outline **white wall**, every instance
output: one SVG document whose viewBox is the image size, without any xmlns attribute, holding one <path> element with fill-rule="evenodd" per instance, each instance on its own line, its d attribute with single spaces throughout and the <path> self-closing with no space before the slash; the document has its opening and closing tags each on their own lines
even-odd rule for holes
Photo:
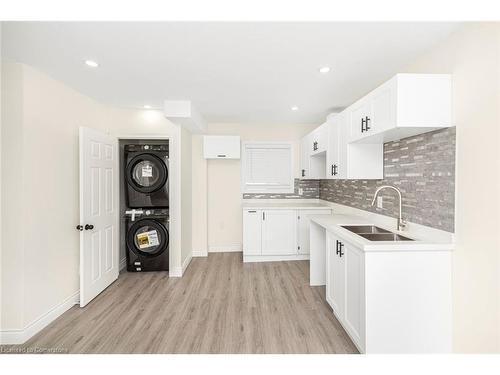
<svg viewBox="0 0 500 375">
<path fill-rule="evenodd" d="M 192 141 L 192 137 L 190 132 L 184 128 L 181 128 L 181 184 L 183 191 L 181 198 L 181 250 L 181 264 L 186 267 L 192 255 L 192 187 L 192 149 L 191 145 Z"/>
<path fill-rule="evenodd" d="M 192 220 L 192 247 L 194 256 L 206 256 L 208 252 L 207 213 L 207 161 L 203 156 L 202 150 L 203 148 L 203 135 L 194 134 L 192 137 Z"/>
<path fill-rule="evenodd" d="M 500 142 L 499 92 L 500 88 L 500 23 L 469 24 L 407 67 L 406 72 L 453 73 L 453 98 L 454 118 L 457 128 L 456 184 L 456 250 L 453 255 L 453 308 L 454 352 L 500 352 L 500 346 L 500 265 L 500 197 Z"/>
<path fill-rule="evenodd" d="M 77 92 L 63 84 L 26 65 L 7 62 L 2 63 L 2 132 L 2 233 L 10 233 L 8 238 L 3 238 L 2 248 L 9 248 L 9 254 L 2 253 L 2 331 L 21 330 L 78 291 L 79 285 L 79 232 L 74 229 L 79 219 L 78 129 L 81 125 L 118 135 L 179 134 L 179 127 L 171 123 L 158 111 L 131 110 L 107 107 Z M 179 228 L 177 253 L 173 254 L 173 267 L 181 268 L 181 241 Z"/>
<path fill-rule="evenodd" d="M 242 198 L 241 187 L 241 160 L 209 160 L 207 164 L 207 194 L 206 198 L 208 223 L 207 221 L 208 245 L 210 251 L 233 250 L 241 250 L 242 242 L 242 221 L 241 202 Z M 294 169 L 296 178 L 300 176 L 300 138 L 319 125 L 298 125 L 238 124 L 208 124 L 208 134 L 231 135 L 239 135 L 242 141 L 292 141 L 294 149 Z M 193 144 L 193 151 L 200 155 L 202 151 L 202 143 Z M 204 227 L 193 232 L 193 237 L 201 237 L 204 233 Z"/>
<path fill-rule="evenodd" d="M 0 285 L 2 282 L 2 261 L 3 257 L 2 248 L 2 227 L 1 214 L 2 210 L 1 189 L 1 171 L 0 174 Z M 0 88 L 2 81 L 2 26 L 2 22 L 0 22 Z M 1 89 L 0 92 L 0 169 L 1 167 L 1 160 L 2 162 L 1 154 L 2 146 L 1 148 L 2 120 L 1 122 L 2 114 L 2 100 Z M 2 325 L 2 310 L 0 306 L 0 332 Z M 2 289 L 0 286 L 0 305 L 1 307 L 2 295 Z M 1 343 L 1 336 L 0 341 Z"/>
<path fill-rule="evenodd" d="M 23 71 L 21 66 L 2 63 L 2 88 L 9 86 L 9 90 L 2 90 L 2 137 L 1 154 L 2 194 L 1 198 L 2 204 L 2 233 L 9 233 L 9 238 L 15 238 L 15 241 L 9 241 L 2 235 L 2 278 L 0 286 L 2 293 L 2 316 L 1 327 L 8 327 L 12 329 L 19 329 L 23 327 L 24 309 L 24 238 L 22 227 L 18 225 L 24 216 L 22 200 L 24 186 L 21 184 L 23 175 L 24 157 L 22 153 L 23 141 L 23 105 L 22 101 L 23 93 L 23 87 L 17 83 L 23 78 Z M 13 158 L 17 150 L 22 151 L 17 153 L 17 158 Z"/>
</svg>

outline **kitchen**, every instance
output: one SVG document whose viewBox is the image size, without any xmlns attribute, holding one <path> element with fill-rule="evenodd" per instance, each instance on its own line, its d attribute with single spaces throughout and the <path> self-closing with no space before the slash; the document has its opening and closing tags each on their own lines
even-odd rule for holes
<svg viewBox="0 0 500 375">
<path fill-rule="evenodd" d="M 27 350 L 38 347 L 63 348 L 67 353 L 354 354 L 498 353 L 498 215 L 491 207 L 498 207 L 498 53 L 498 23 L 371 23 L 246 24 L 242 23 L 170 23 L 2 22 L 2 233 L 13 231 L 23 240 L 12 245 L 2 236 L 2 350 Z M 131 189 L 138 180 L 147 188 L 138 199 L 150 196 L 160 158 L 161 204 L 145 200 L 132 204 Z M 350 35 L 334 48 L 326 49 L 316 35 Z M 386 53 L 365 48 L 367 35 L 378 35 Z M 158 269 L 148 263 L 157 247 L 164 258 Z M 129 58 L 125 49 L 109 50 L 111 44 L 142 52 Z M 21 154 L 18 168 L 6 163 Z M 142 219 L 150 223 L 134 235 Z M 238 45 L 238 55 L 225 48 Z M 109 164 L 90 164 L 98 159 Z M 149 156 L 136 163 L 136 156 Z"/>
</svg>

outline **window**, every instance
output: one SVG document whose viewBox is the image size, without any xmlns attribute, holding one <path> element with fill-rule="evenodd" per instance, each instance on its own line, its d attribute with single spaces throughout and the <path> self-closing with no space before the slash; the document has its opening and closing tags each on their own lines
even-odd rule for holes
<svg viewBox="0 0 500 375">
<path fill-rule="evenodd" d="M 243 193 L 294 193 L 294 188 L 292 143 L 263 142 L 243 142 L 243 148 L 242 171 L 242 189 Z"/>
</svg>

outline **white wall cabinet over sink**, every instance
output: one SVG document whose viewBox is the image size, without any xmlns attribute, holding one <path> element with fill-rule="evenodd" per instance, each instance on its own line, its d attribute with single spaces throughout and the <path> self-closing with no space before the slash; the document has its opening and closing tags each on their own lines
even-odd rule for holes
<svg viewBox="0 0 500 375">
<path fill-rule="evenodd" d="M 334 233 L 326 232 L 326 298 L 335 315 L 359 350 L 364 353 L 451 353 L 451 253 L 447 251 L 363 251 Z"/>
<path fill-rule="evenodd" d="M 446 74 L 398 74 L 350 106 L 344 111 L 348 114 L 350 131 L 348 142 L 365 142 L 369 143 L 380 142 L 384 143 L 442 128 L 452 126 L 451 115 L 451 76 Z"/>
<path fill-rule="evenodd" d="M 309 258 L 309 227 L 310 223 L 309 218 L 310 215 L 331 215 L 330 209 L 253 209 L 244 208 L 243 213 L 243 262 L 273 261 L 286 260 L 297 260 Z"/>
<path fill-rule="evenodd" d="M 319 179 L 383 179 L 383 144 L 387 142 L 397 140 L 438 129 L 452 126 L 451 117 L 451 76 L 444 74 L 398 74 L 335 116 L 329 116 L 328 121 L 302 138 L 301 143 L 301 152 L 302 178 Z"/>
</svg>

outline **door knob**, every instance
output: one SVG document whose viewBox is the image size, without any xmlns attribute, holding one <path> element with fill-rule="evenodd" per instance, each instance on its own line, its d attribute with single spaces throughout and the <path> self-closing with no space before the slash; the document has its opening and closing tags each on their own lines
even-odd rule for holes
<svg viewBox="0 0 500 375">
<path fill-rule="evenodd" d="M 76 228 L 77 230 L 82 231 L 84 230 L 82 229 L 84 229 L 82 225 L 77 225 Z"/>
<path fill-rule="evenodd" d="M 93 225 L 87 224 L 86 224 L 84 229 L 87 230 L 91 230 L 95 227 Z"/>
</svg>

